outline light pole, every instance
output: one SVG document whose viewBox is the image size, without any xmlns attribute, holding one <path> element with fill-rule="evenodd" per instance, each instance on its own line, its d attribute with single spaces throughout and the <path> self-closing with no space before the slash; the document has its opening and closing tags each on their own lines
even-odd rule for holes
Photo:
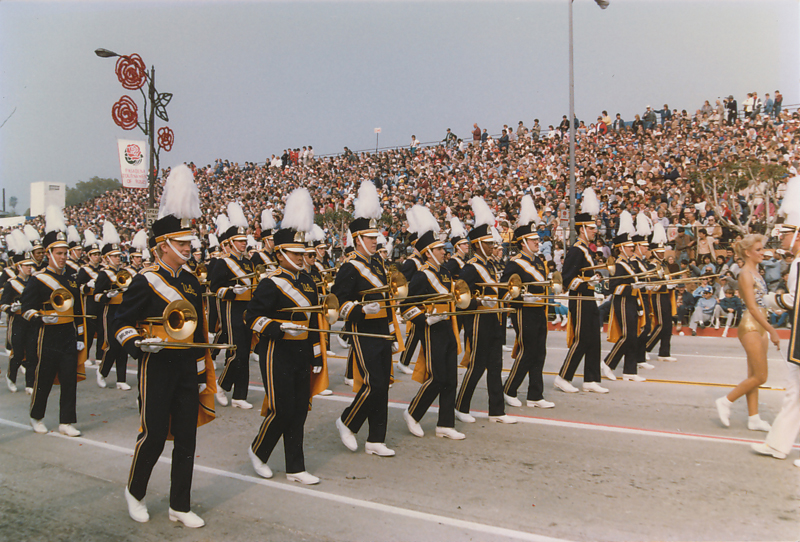
<svg viewBox="0 0 800 542">
<path fill-rule="evenodd" d="M 118 57 L 115 70 L 122 87 L 131 90 L 140 90 L 144 100 L 145 114 L 143 122 L 139 122 L 137 105 L 129 96 L 123 96 L 112 108 L 112 117 L 117 125 L 126 130 L 132 129 L 138 126 L 148 138 L 149 150 L 148 189 L 148 198 L 146 218 L 148 228 L 156 218 L 155 197 L 155 184 L 156 172 L 160 167 L 160 149 L 170 152 L 174 139 L 174 134 L 170 128 L 165 126 L 158 130 L 158 146 L 156 146 L 155 115 L 166 122 L 170 121 L 165 109 L 173 97 L 172 93 L 158 93 L 155 87 L 155 69 L 152 65 L 148 76 L 144 62 L 138 54 L 121 55 L 103 48 L 95 49 L 96 56 L 103 58 Z M 147 83 L 147 93 L 141 88 Z"/>
<path fill-rule="evenodd" d="M 575 163 L 575 145 L 576 129 L 574 121 L 575 116 L 574 109 L 574 71 L 573 48 L 573 0 L 568 0 L 569 6 L 569 125 L 570 129 L 569 134 L 569 179 L 570 201 L 569 211 L 570 215 L 569 224 L 569 240 L 570 244 L 574 244 L 576 235 L 575 228 L 576 198 Z M 606 0 L 595 0 L 596 4 L 602 9 L 606 9 L 610 3 Z"/>
</svg>

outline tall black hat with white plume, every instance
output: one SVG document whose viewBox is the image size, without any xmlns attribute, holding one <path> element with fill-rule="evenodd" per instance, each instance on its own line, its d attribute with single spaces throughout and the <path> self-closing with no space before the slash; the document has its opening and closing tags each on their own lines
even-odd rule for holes
<svg viewBox="0 0 800 542">
<path fill-rule="evenodd" d="M 596 226 L 594 218 L 600 211 L 600 204 L 594 191 L 590 186 L 584 190 L 582 195 L 581 212 L 575 215 L 575 224 L 576 230 L 580 230 L 580 227 L 585 226 Z"/>
<path fill-rule="evenodd" d="M 57 248 L 69 248 L 66 235 L 66 226 L 61 208 L 51 205 L 46 209 L 45 218 L 46 227 L 45 228 L 46 233 L 42 242 L 42 247 L 46 250 Z"/>
<path fill-rule="evenodd" d="M 314 210 L 312 198 L 306 188 L 297 188 L 287 198 L 284 211 L 284 217 L 281 223 L 281 228 L 273 235 L 276 251 L 305 252 L 305 234 L 311 231 L 314 224 Z"/>
<path fill-rule="evenodd" d="M 246 240 L 248 223 L 240 204 L 237 202 L 229 202 L 227 208 L 227 214 L 231 225 L 226 231 L 226 239 L 231 241 L 236 240 Z"/>
<path fill-rule="evenodd" d="M 114 225 L 110 221 L 106 220 L 103 225 L 103 244 L 101 252 L 104 256 L 113 255 L 117 255 L 121 253 L 120 244 L 120 237 Z"/>
<path fill-rule="evenodd" d="M 494 226 L 495 218 L 491 210 L 488 205 L 482 197 L 476 196 L 471 199 L 471 205 L 475 219 L 474 227 L 468 234 L 471 243 L 475 243 L 481 241 L 493 240 L 492 230 Z"/>
<path fill-rule="evenodd" d="M 520 211 L 516 229 L 514 231 L 514 240 L 519 241 L 525 238 L 534 236 L 539 237 L 535 227 L 541 222 L 533 200 L 530 194 L 526 194 L 522 199 Z"/>
<path fill-rule="evenodd" d="M 444 246 L 444 243 L 440 240 L 438 235 L 440 227 L 438 222 L 429 209 L 425 206 L 415 205 L 417 208 L 416 215 L 419 229 L 418 230 L 419 236 L 415 244 L 416 248 L 421 255 L 432 249 Z"/>
<path fill-rule="evenodd" d="M 377 220 L 382 216 L 382 209 L 380 203 L 380 198 L 373 182 L 369 180 L 363 180 L 359 188 L 358 195 L 354 202 L 354 220 L 350 223 L 349 228 L 350 232 L 355 235 L 378 237 Z"/>
<path fill-rule="evenodd" d="M 261 238 L 264 239 L 272 237 L 275 230 L 277 226 L 273 215 L 273 211 L 270 207 L 270 209 L 264 209 L 261 214 Z"/>
<path fill-rule="evenodd" d="M 167 240 L 190 241 L 196 237 L 192 231 L 192 220 L 201 216 L 199 192 L 194 180 L 194 176 L 191 170 L 184 163 L 172 169 L 166 181 L 160 203 L 158 218 L 151 226 L 152 237 L 156 244 Z"/>
</svg>

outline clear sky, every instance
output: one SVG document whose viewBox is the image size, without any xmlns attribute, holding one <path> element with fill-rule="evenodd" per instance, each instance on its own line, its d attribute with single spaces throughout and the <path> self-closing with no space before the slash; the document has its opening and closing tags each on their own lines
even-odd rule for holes
<svg viewBox="0 0 800 542">
<path fill-rule="evenodd" d="M 114 59 L 99 59 L 92 51 L 101 47 L 123 54 L 139 53 L 149 67 L 155 65 L 158 91 L 175 93 L 168 111 L 176 139 L 172 152 L 161 154 L 162 167 L 190 161 L 202 166 L 220 158 L 261 162 L 288 147 L 313 146 L 317 154 L 375 148 L 374 127 L 381 127 L 380 147 L 408 144 L 413 133 L 423 142 L 441 140 L 449 126 L 458 136 L 469 136 L 473 121 L 497 134 L 504 124 L 557 123 L 568 108 L 568 0 L 527 1 L 323 2 L 124 2 L 26 2 L 2 0 L 0 10 L 0 124 L 0 186 L 19 199 L 18 212 L 29 207 L 29 183 L 43 180 L 70 184 L 96 176 L 120 178 L 115 139 L 144 138 L 140 131 L 123 131 L 112 122 L 111 106 L 125 93 L 142 105 L 138 91 L 125 91 L 114 76 Z M 748 92 L 783 92 L 785 105 L 800 103 L 800 21 L 798 0 L 702 1 L 662 0 L 610 0 L 610 8 L 601 11 L 592 0 L 574 0 L 576 115 L 589 123 L 604 109 L 630 120 L 647 106 L 696 110 L 705 101 L 733 94 L 741 104 Z"/>
</svg>

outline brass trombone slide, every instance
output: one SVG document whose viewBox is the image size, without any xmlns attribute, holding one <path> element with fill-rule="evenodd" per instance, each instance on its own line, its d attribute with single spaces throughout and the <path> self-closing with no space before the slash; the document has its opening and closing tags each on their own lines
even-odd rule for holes
<svg viewBox="0 0 800 542">
<path fill-rule="evenodd" d="M 325 320 L 332 326 L 339 318 L 339 310 L 340 306 L 338 298 L 335 294 L 328 294 L 323 299 L 322 304 L 305 307 L 295 307 L 280 309 L 279 312 L 312 312 L 325 314 Z"/>
<path fill-rule="evenodd" d="M 515 312 L 515 309 L 509 308 L 494 308 L 496 309 L 471 310 L 453 311 L 430 313 L 429 316 L 436 316 L 440 315 L 445 316 L 460 316 L 464 315 L 485 314 L 489 314 L 508 313 Z"/>
<path fill-rule="evenodd" d="M 396 339 L 395 335 L 390 335 L 378 334 L 362 332 L 351 332 L 342 330 L 320 329 L 313 329 L 306 326 L 302 326 L 298 325 L 293 329 L 312 331 L 317 331 L 321 333 L 328 333 L 369 337 L 395 341 Z"/>
<path fill-rule="evenodd" d="M 236 350 L 236 344 L 224 344 L 202 343 L 192 343 L 170 342 L 163 341 L 165 342 L 161 342 L 143 343 L 146 344 L 151 344 L 157 346 L 162 346 L 167 349 L 180 349 L 197 348 L 220 349 L 225 349 Z M 142 345 L 143 340 L 137 340 L 133 343 L 138 347 Z"/>
<path fill-rule="evenodd" d="M 361 296 L 372 293 L 378 293 L 391 292 L 392 296 L 399 298 L 406 298 L 408 291 L 408 284 L 407 280 L 403 274 L 397 271 L 393 271 L 388 278 L 388 284 L 384 286 L 369 289 L 359 292 Z"/>
<path fill-rule="evenodd" d="M 519 275 L 515 273 L 510 276 L 508 281 L 503 283 L 476 283 L 476 286 L 485 287 L 504 288 L 512 292 L 512 297 L 518 297 L 521 292 L 523 284 Z"/>
</svg>

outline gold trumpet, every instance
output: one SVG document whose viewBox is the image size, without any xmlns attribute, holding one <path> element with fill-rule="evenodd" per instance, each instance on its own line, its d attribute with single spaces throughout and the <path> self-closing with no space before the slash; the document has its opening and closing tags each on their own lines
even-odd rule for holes
<svg viewBox="0 0 800 542">
<path fill-rule="evenodd" d="M 197 312 L 191 303 L 183 299 L 179 299 L 168 304 L 161 317 L 154 317 L 146 318 L 142 321 L 151 324 L 161 324 L 168 336 L 176 341 L 182 341 L 193 335 L 196 329 L 198 321 Z M 199 348 L 224 349 L 236 349 L 236 345 L 228 344 L 194 343 L 178 342 L 161 342 L 156 345 L 172 349 Z M 137 340 L 134 345 L 140 346 L 143 341 Z"/>
<path fill-rule="evenodd" d="M 407 280 L 403 274 L 397 271 L 394 271 L 390 273 L 388 280 L 388 284 L 384 286 L 364 290 L 360 292 L 361 296 L 372 293 L 378 293 L 391 292 L 392 298 L 405 299 L 408 293 L 408 284 Z"/>
<path fill-rule="evenodd" d="M 486 287 L 505 288 L 511 293 L 511 297 L 514 298 L 518 297 L 521 293 L 523 284 L 518 274 L 512 274 L 507 282 L 503 283 L 476 283 L 476 286 Z"/>
<path fill-rule="evenodd" d="M 305 312 L 322 313 L 329 325 L 333 325 L 339 318 L 339 310 L 340 306 L 338 298 L 335 294 L 328 294 L 323 299 L 321 304 L 307 307 L 295 307 L 280 309 L 279 312 Z"/>
</svg>

